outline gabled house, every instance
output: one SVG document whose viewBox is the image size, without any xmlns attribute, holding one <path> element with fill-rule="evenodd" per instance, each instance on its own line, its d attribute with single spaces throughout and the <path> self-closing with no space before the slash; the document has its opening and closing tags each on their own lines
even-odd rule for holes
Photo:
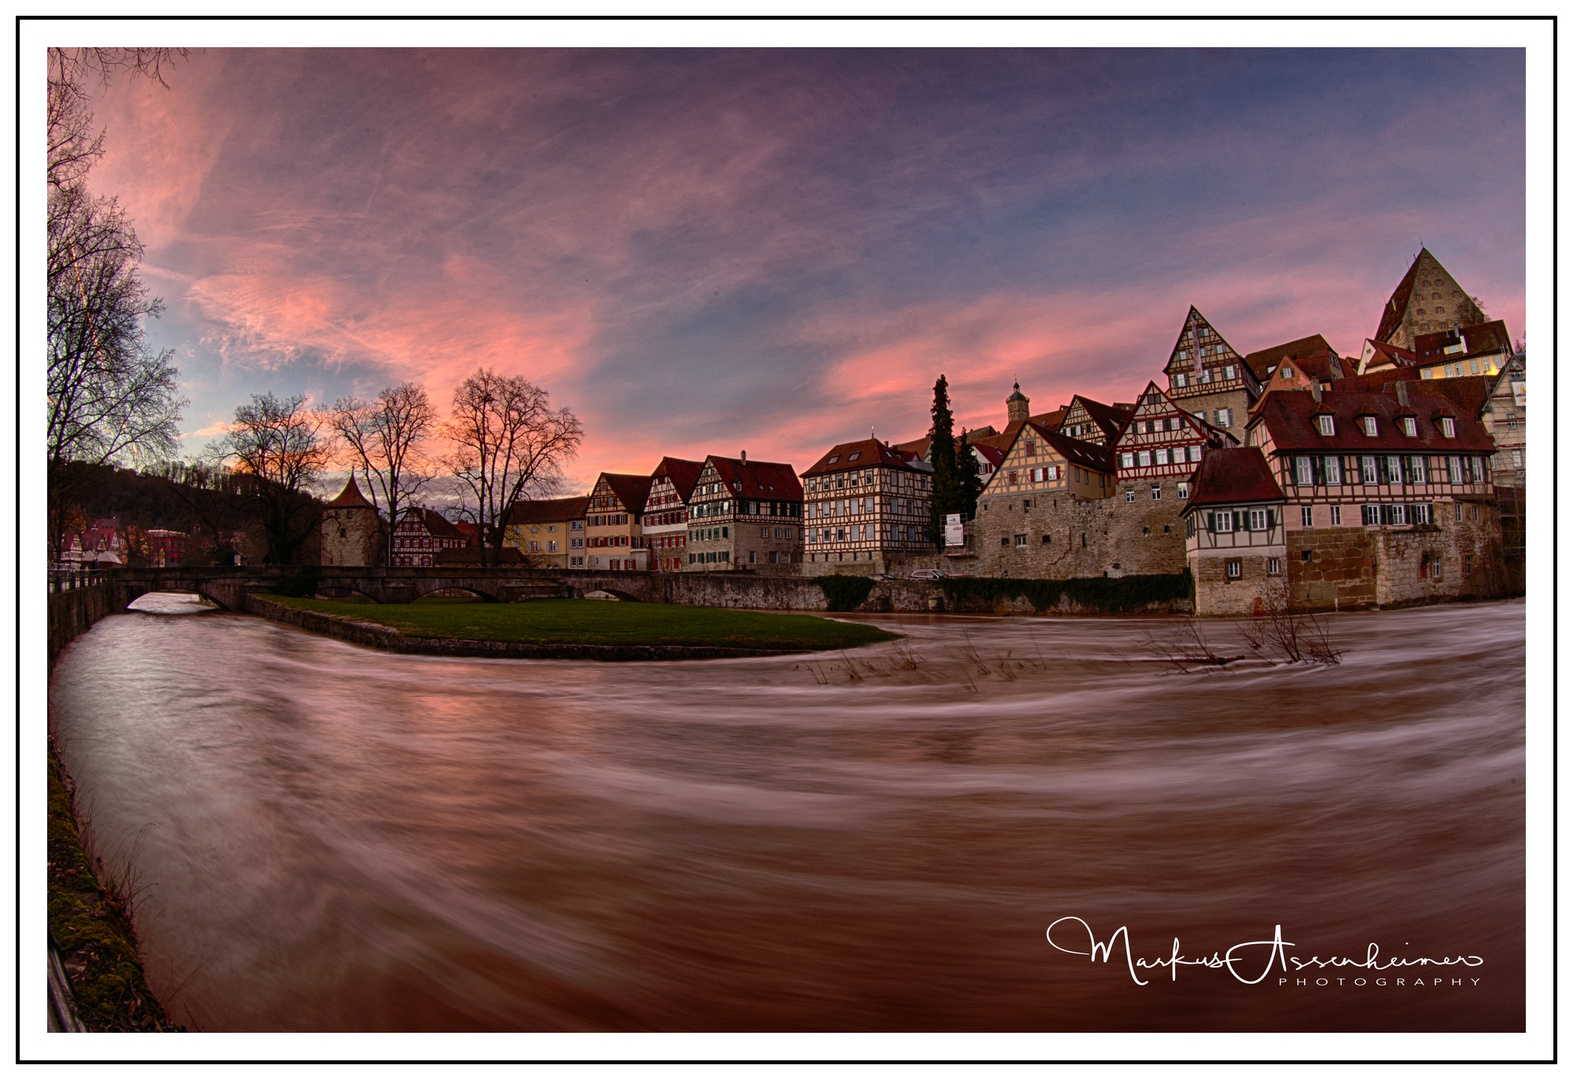
<svg viewBox="0 0 1573 1080">
<path fill-rule="evenodd" d="M 1108 536 L 1110 498 L 1115 494 L 1116 465 L 1113 450 L 1065 436 L 1028 420 L 1022 424 L 997 469 L 981 491 L 973 527 L 974 552 L 979 573 L 1010 577 L 1060 577 L 1097 576 L 1121 568 L 1110 564 Z"/>
<path fill-rule="evenodd" d="M 1513 346 L 1504 322 L 1496 321 L 1420 335 L 1415 342 L 1416 366 L 1423 380 L 1497 374 L 1513 356 Z"/>
<path fill-rule="evenodd" d="M 504 530 L 504 544 L 523 553 L 533 565 L 577 569 L 586 569 L 586 519 L 590 496 L 573 497 L 541 500 L 520 500 L 510 507 Z"/>
<path fill-rule="evenodd" d="M 1106 445 L 1113 441 L 1128 420 L 1135 406 L 1128 404 L 1106 405 L 1080 395 L 1074 395 L 1071 402 L 1060 417 L 1058 425 L 1053 427 L 1046 423 L 1040 425 L 1073 438 L 1096 445 Z"/>
<path fill-rule="evenodd" d="M 1384 307 L 1374 338 L 1376 342 L 1411 350 L 1421 335 L 1476 325 L 1486 321 L 1484 315 L 1473 299 L 1429 251 L 1423 246 Z"/>
<path fill-rule="evenodd" d="M 790 464 L 748 460 L 745 451 L 736 459 L 710 455 L 705 459 L 690 504 L 686 571 L 752 569 L 801 563 L 803 555 L 803 487 Z"/>
<path fill-rule="evenodd" d="M 591 493 L 586 511 L 586 548 L 587 570 L 645 570 L 649 569 L 648 554 L 643 545 L 641 520 L 651 487 L 652 477 L 634 474 L 601 473 Z"/>
<path fill-rule="evenodd" d="M 704 462 L 664 457 L 653 472 L 651 488 L 643 516 L 642 525 L 645 546 L 649 553 L 650 568 L 663 572 L 679 572 L 687 566 L 688 507 L 704 466 Z"/>
<path fill-rule="evenodd" d="M 801 475 L 804 487 L 805 560 L 809 563 L 870 563 L 878 574 L 886 571 L 892 558 L 935 553 L 935 546 L 928 537 L 934 468 L 913 454 L 901 451 L 873 438 L 835 445 Z"/>
<path fill-rule="evenodd" d="M 436 511 L 421 507 L 412 507 L 403 512 L 393 530 L 391 565 L 398 567 L 431 567 L 437 565 L 440 552 L 465 547 L 466 541 L 465 534 Z"/>
<path fill-rule="evenodd" d="M 1354 374 L 1354 364 L 1342 359 L 1322 335 L 1317 334 L 1253 352 L 1245 357 L 1245 363 L 1253 372 L 1265 392 L 1277 389 L 1308 389 L 1312 383 L 1318 383 L 1327 390 L 1333 380 Z"/>
<path fill-rule="evenodd" d="M 1284 513 L 1286 498 L 1259 447 L 1232 447 L 1209 450 L 1193 477 L 1191 493 L 1183 509 L 1186 559 L 1195 583 L 1195 612 L 1202 616 L 1248 615 L 1285 601 L 1287 552 Z"/>
<path fill-rule="evenodd" d="M 1394 393 L 1324 392 L 1270 394 L 1256 411 L 1248 433 L 1249 444 L 1260 449 L 1284 495 L 1290 583 L 1293 601 L 1315 607 L 1404 604 L 1501 593 L 1501 531 L 1489 465 L 1494 446 L 1480 421 L 1447 397 L 1410 390 L 1415 384 L 1397 382 Z"/>
<path fill-rule="evenodd" d="M 1189 311 L 1164 369 L 1169 383 L 1167 393 L 1172 400 L 1194 415 L 1242 440 L 1250 407 L 1263 391 L 1255 372 L 1193 305 Z"/>
</svg>

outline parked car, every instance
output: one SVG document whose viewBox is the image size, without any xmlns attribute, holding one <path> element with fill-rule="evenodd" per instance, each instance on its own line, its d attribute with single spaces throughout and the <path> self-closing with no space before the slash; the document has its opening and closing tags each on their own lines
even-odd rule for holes
<svg viewBox="0 0 1573 1080">
<path fill-rule="evenodd" d="M 936 580 L 944 578 L 946 575 L 942 571 L 930 569 L 920 569 L 909 572 L 907 580 Z"/>
</svg>

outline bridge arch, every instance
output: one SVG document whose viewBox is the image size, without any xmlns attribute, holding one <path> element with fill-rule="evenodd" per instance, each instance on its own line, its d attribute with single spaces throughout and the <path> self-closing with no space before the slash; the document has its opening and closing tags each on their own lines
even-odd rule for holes
<svg viewBox="0 0 1573 1080">
<path fill-rule="evenodd" d="M 443 593 L 461 592 L 474 597 L 485 603 L 498 603 L 504 601 L 492 590 L 477 587 L 477 583 L 468 581 L 462 584 L 438 581 L 428 588 L 423 588 L 419 585 L 412 586 L 411 602 L 428 597 L 436 597 Z"/>
</svg>

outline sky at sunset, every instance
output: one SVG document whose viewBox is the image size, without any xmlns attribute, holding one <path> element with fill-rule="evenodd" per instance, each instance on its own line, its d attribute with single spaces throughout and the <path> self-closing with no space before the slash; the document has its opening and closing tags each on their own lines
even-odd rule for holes
<svg viewBox="0 0 1573 1080">
<path fill-rule="evenodd" d="M 527 376 L 580 416 L 588 433 L 567 490 L 586 491 L 600 470 L 648 472 L 662 456 L 748 455 L 806 468 L 835 442 L 876 435 L 896 442 L 923 434 L 936 375 L 949 376 L 958 426 L 1001 425 L 1013 379 L 1042 412 L 1075 394 L 1128 402 L 1159 372 L 1192 303 L 1242 353 L 1317 332 L 1354 356 L 1422 243 L 1517 337 L 1525 316 L 1525 54 L 1516 49 L 1298 50 L 240 50 L 197 50 L 168 74 L 168 90 L 121 76 L 95 102 L 109 152 L 90 178 L 95 191 L 120 197 L 147 247 L 143 277 L 167 309 L 149 328 L 154 345 L 174 348 L 186 398 L 183 451 L 197 453 L 253 392 L 306 393 L 321 404 L 413 378 L 445 409 L 457 383 L 480 366 Z"/>
</svg>

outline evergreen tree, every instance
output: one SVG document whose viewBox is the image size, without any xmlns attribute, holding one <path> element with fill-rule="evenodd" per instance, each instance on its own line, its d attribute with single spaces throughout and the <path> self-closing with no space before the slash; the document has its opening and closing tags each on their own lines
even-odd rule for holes
<svg viewBox="0 0 1573 1080">
<path fill-rule="evenodd" d="M 953 421 L 948 394 L 948 383 L 942 373 L 935 385 L 932 412 L 933 424 L 930 434 L 930 457 L 933 468 L 933 488 L 931 495 L 929 537 L 939 551 L 943 551 L 945 544 L 945 523 L 947 514 L 961 512 L 961 488 L 958 473 Z"/>
<path fill-rule="evenodd" d="M 964 520 L 969 520 L 976 515 L 977 503 L 982 484 L 979 474 L 976 454 L 969 444 L 967 431 L 963 428 L 957 460 L 957 468 L 961 500 L 960 509 Z"/>
</svg>

